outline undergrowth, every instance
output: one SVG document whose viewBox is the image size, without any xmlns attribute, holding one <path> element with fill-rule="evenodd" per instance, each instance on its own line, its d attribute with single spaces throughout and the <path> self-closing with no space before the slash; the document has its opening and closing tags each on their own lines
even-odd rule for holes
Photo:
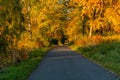
<svg viewBox="0 0 120 80">
<path fill-rule="evenodd" d="M 29 59 L 23 61 L 18 64 L 10 66 L 9 67 L 5 69 L 0 71 L 0 80 L 26 80 L 32 71 L 37 67 L 38 63 L 40 63 L 40 62 L 45 55 L 45 54 L 48 49 L 49 48 L 40 48 L 42 49 L 37 49 L 33 51 L 29 54 Z"/>
<path fill-rule="evenodd" d="M 120 76 L 120 41 L 118 35 L 115 39 L 115 36 L 114 39 L 113 39 L 109 37 L 110 38 L 104 37 L 100 37 L 103 39 L 99 42 L 98 40 L 99 43 L 94 43 L 94 46 L 93 44 L 85 46 L 84 45 L 80 46 L 82 45 L 79 46 L 78 44 L 76 50 L 80 53 L 93 61 L 94 61 L 99 64 L 110 70 Z M 86 43 L 88 44 L 87 41 Z"/>
</svg>

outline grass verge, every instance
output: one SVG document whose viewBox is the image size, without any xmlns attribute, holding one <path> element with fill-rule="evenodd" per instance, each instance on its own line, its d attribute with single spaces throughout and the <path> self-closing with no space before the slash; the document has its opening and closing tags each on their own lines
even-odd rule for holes
<svg viewBox="0 0 120 80">
<path fill-rule="evenodd" d="M 99 64 L 110 70 L 120 76 L 120 41 L 113 40 L 111 41 L 104 41 L 96 45 L 90 46 L 85 46 L 77 47 L 76 49 L 77 51 L 91 60 L 94 61 Z"/>
<path fill-rule="evenodd" d="M 29 54 L 29 59 L 23 61 L 16 65 L 12 65 L 7 68 L 4 70 L 0 71 L 0 80 L 26 80 L 30 74 L 37 66 L 45 55 L 45 54 L 48 49 L 49 48 L 40 48 L 42 49 L 37 49 L 33 51 Z"/>
</svg>

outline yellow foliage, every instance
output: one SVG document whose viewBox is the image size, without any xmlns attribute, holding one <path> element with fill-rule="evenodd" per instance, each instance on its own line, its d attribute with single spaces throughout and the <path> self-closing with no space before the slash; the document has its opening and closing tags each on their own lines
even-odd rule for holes
<svg viewBox="0 0 120 80">
<path fill-rule="evenodd" d="M 102 42 L 102 36 L 101 36 L 97 35 L 99 36 L 94 36 L 90 38 L 89 37 L 85 37 L 76 41 L 75 44 L 79 46 L 89 47 L 92 46 L 96 45 Z"/>
</svg>

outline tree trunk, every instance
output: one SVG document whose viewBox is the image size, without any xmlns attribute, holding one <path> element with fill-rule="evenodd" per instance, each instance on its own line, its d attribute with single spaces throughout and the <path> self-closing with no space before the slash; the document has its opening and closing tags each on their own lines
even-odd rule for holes
<svg viewBox="0 0 120 80">
<path fill-rule="evenodd" d="M 91 26 L 90 28 L 89 37 L 92 37 L 92 33 L 93 27 Z"/>
<path fill-rule="evenodd" d="M 30 0 L 28 0 L 28 24 L 29 30 L 30 38 L 32 38 L 32 34 L 31 27 L 30 14 L 31 7 Z"/>
<path fill-rule="evenodd" d="M 60 46 L 64 45 L 61 43 L 61 40 L 58 40 L 58 45 Z"/>
</svg>

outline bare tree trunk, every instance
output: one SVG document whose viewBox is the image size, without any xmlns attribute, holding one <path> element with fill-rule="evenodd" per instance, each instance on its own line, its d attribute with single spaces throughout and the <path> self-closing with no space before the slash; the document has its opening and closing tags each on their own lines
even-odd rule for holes
<svg viewBox="0 0 120 80">
<path fill-rule="evenodd" d="M 29 30 L 30 38 L 32 38 L 32 34 L 31 27 L 30 14 L 31 7 L 30 2 L 30 0 L 28 0 L 28 24 Z"/>
<path fill-rule="evenodd" d="M 93 27 L 91 25 L 90 28 L 89 37 L 93 37 L 92 36 Z"/>
</svg>

